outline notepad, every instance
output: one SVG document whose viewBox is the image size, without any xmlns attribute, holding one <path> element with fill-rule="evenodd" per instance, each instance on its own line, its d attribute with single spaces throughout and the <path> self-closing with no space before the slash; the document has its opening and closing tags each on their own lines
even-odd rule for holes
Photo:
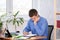
<svg viewBox="0 0 60 40">
<path fill-rule="evenodd" d="M 22 36 L 17 36 L 14 38 L 19 39 L 28 39 L 30 37 Z"/>
<path fill-rule="evenodd" d="M 21 35 L 16 36 L 17 39 L 27 39 L 31 37 L 36 36 L 36 34 L 30 34 L 25 36 Z"/>
<path fill-rule="evenodd" d="M 26 35 L 27 37 L 38 36 L 35 34 L 28 34 L 30 35 Z"/>
</svg>

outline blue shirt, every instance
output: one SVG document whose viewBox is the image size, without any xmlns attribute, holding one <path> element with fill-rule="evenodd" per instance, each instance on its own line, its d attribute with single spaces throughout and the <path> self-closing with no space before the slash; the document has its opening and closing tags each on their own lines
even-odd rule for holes
<svg viewBox="0 0 60 40">
<path fill-rule="evenodd" d="M 40 16 L 40 18 L 36 25 L 34 25 L 34 21 L 31 19 L 29 20 L 27 25 L 24 30 L 26 32 L 30 32 L 31 30 L 32 34 L 37 34 L 39 36 L 48 36 L 48 23 L 46 19 Z M 46 38 L 45 40 L 47 40 Z"/>
</svg>

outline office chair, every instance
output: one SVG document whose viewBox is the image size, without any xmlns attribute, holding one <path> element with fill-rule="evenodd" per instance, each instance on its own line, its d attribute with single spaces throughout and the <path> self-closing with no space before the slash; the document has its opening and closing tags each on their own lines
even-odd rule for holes
<svg viewBox="0 0 60 40">
<path fill-rule="evenodd" d="M 51 40 L 51 36 L 54 26 L 52 25 L 48 25 L 48 38 L 47 36 L 48 40 Z"/>
</svg>

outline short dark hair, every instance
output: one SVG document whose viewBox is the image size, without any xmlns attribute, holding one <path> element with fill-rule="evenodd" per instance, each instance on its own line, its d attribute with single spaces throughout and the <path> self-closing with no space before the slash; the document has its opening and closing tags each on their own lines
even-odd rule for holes
<svg viewBox="0 0 60 40">
<path fill-rule="evenodd" d="M 38 13 L 36 9 L 30 9 L 29 12 L 29 17 L 37 16 Z"/>
</svg>

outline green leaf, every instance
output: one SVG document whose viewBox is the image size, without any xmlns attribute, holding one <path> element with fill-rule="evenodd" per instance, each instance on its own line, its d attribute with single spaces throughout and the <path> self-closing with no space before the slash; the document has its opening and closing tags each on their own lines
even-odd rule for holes
<svg viewBox="0 0 60 40">
<path fill-rule="evenodd" d="M 22 23 L 24 23 L 24 19 L 23 18 L 19 18 Z"/>
<path fill-rule="evenodd" d="M 13 21 L 13 25 L 15 25 L 15 21 Z"/>
<path fill-rule="evenodd" d="M 10 20 L 5 21 L 8 23 L 9 21 Z"/>
<path fill-rule="evenodd" d="M 14 17 L 16 17 L 19 12 L 18 10 L 17 13 L 15 13 Z"/>
<path fill-rule="evenodd" d="M 9 20 L 9 23 L 13 21 L 11 20 Z"/>
<path fill-rule="evenodd" d="M 19 26 L 19 21 L 17 21 L 17 25 Z"/>
<path fill-rule="evenodd" d="M 5 14 L 1 15 L 1 17 L 3 17 L 7 15 L 8 14 Z"/>
<path fill-rule="evenodd" d="M 20 24 L 24 24 L 20 21 L 19 20 Z"/>
<path fill-rule="evenodd" d="M 15 25 L 16 21 L 15 17 L 12 21 L 13 21 L 13 25 Z"/>
<path fill-rule="evenodd" d="M 3 23 L 1 21 L 0 24 L 0 29 L 2 27 Z"/>
</svg>

